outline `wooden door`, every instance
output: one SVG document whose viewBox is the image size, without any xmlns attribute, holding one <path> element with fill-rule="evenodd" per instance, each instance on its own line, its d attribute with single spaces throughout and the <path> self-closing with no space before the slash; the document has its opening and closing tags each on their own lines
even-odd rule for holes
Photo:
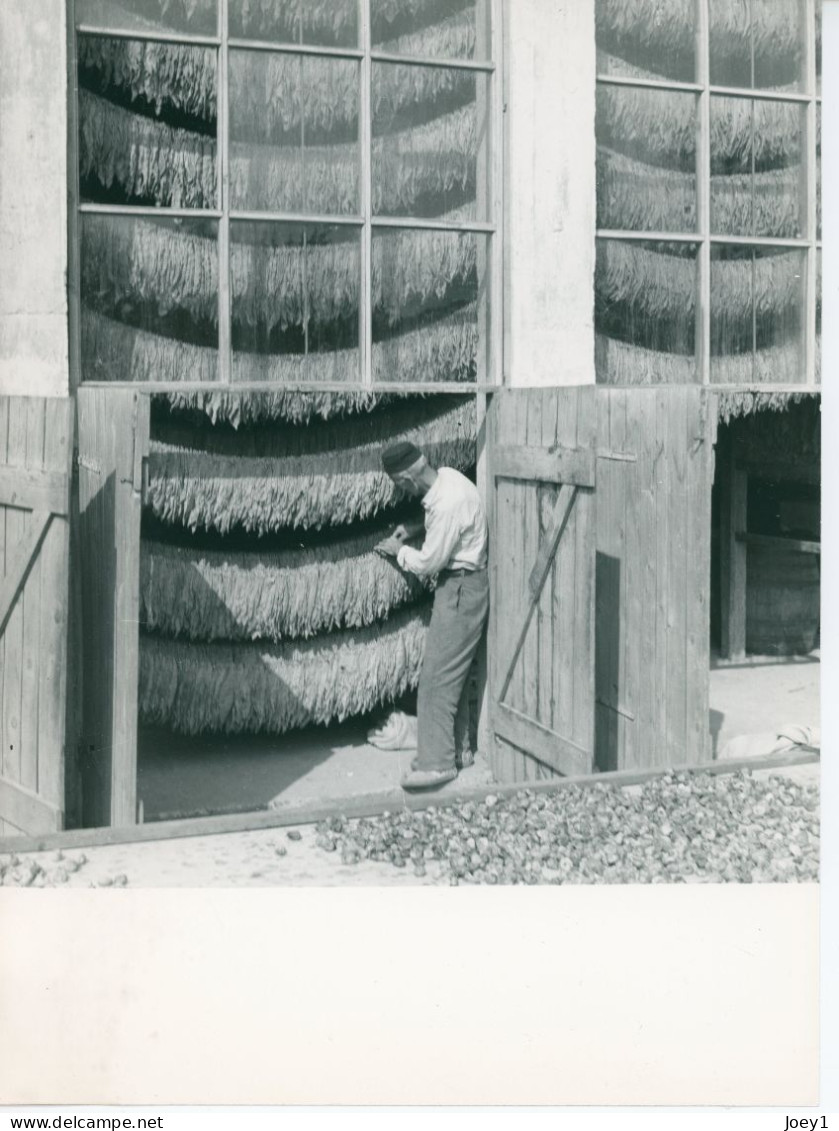
<svg viewBox="0 0 839 1131">
<path fill-rule="evenodd" d="M 0 396 L 0 742 L 0 835 L 39 834 L 61 830 L 64 822 L 68 603 L 69 599 L 69 511 L 72 464 L 72 403 L 69 399 Z"/>
<path fill-rule="evenodd" d="M 596 759 L 598 769 L 606 771 L 697 763 L 709 759 L 710 579 L 711 493 L 713 474 L 713 443 L 716 415 L 709 394 L 696 386 L 649 388 L 598 388 L 596 635 Z"/>
<path fill-rule="evenodd" d="M 82 765 L 83 823 L 87 826 L 126 826 L 137 822 L 137 727 L 139 658 L 140 528 L 143 480 L 149 433 L 149 398 L 131 389 L 82 388 L 78 391 L 80 544 L 83 624 Z"/>
<path fill-rule="evenodd" d="M 594 704 L 595 458 L 596 412 L 594 387 L 504 390 L 494 395 L 488 418 L 488 475 L 491 488 L 491 616 L 489 637 L 491 762 L 496 778 L 503 781 L 528 781 L 550 776 L 592 773 L 594 763 Z"/>
</svg>

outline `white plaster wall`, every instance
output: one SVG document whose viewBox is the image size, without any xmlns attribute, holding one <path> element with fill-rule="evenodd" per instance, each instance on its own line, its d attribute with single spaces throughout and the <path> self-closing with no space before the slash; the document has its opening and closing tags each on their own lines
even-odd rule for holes
<svg viewBox="0 0 839 1131">
<path fill-rule="evenodd" d="M 11 394 L 65 396 L 69 393 L 67 296 L 66 291 L 67 241 L 67 94 L 65 0 L 0 0 L 0 391 Z"/>
<path fill-rule="evenodd" d="M 594 383 L 593 287 L 595 212 L 595 82 L 596 70 L 594 0 L 506 0 L 506 102 L 505 125 L 507 162 L 505 271 L 506 309 L 505 381 L 514 386 L 576 385 Z"/>
</svg>

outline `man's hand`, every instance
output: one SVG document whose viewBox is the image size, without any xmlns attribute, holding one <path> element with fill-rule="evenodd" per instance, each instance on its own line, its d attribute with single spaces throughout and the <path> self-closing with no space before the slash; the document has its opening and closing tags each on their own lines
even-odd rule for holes
<svg viewBox="0 0 839 1131">
<path fill-rule="evenodd" d="M 403 544 L 403 540 L 397 539 L 395 535 L 391 536 L 379 542 L 374 548 L 376 552 L 383 556 L 395 558 L 399 550 Z"/>
<path fill-rule="evenodd" d="M 410 522 L 397 526 L 393 533 L 392 537 L 403 543 L 415 539 L 424 533 L 424 522 L 420 520 L 418 521 Z"/>
</svg>

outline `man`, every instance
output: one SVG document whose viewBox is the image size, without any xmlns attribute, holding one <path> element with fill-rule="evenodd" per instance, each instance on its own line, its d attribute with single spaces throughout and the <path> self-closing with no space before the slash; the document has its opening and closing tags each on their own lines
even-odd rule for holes
<svg viewBox="0 0 839 1131">
<path fill-rule="evenodd" d="M 425 538 L 420 549 L 405 544 L 423 532 L 423 523 L 399 526 L 390 537 L 377 545 L 379 552 L 395 558 L 399 567 L 420 577 L 437 577 L 432 615 L 427 635 L 418 693 L 417 755 L 401 786 L 408 791 L 440 787 L 457 776 L 455 730 L 459 704 L 466 691 L 467 678 L 488 616 L 487 527 L 485 512 L 477 488 L 456 469 L 432 467 L 417 446 L 403 441 L 383 451 L 382 467 L 392 480 L 409 494 L 420 497 L 425 511 Z"/>
</svg>

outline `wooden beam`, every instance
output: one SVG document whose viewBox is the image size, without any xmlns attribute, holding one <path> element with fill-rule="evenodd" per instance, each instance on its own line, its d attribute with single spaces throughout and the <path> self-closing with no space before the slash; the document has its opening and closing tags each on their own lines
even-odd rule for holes
<svg viewBox="0 0 839 1131">
<path fill-rule="evenodd" d="M 553 449 L 533 446 L 505 445 L 498 445 L 493 457 L 493 474 L 498 477 L 590 487 L 595 486 L 595 454 L 589 450 L 568 448 Z"/>
<path fill-rule="evenodd" d="M 745 656 L 746 634 L 746 583 L 747 550 L 745 545 L 737 536 L 746 532 L 748 474 L 737 463 L 730 445 L 721 460 L 723 473 L 720 519 L 721 619 L 721 654 L 728 659 L 740 659 Z"/>
<path fill-rule="evenodd" d="M 497 735 L 547 766 L 566 776 L 585 775 L 591 764 L 591 754 L 581 747 L 504 703 L 494 704 L 491 714 L 491 723 Z"/>
<path fill-rule="evenodd" d="M 66 474 L 35 468 L 12 467 L 0 467 L 0 506 L 10 506 L 23 509 L 42 511 L 64 516 L 69 513 L 69 479 Z"/>
<path fill-rule="evenodd" d="M 745 532 L 736 534 L 737 541 L 748 545 L 761 546 L 772 548 L 794 550 L 799 552 L 820 555 L 821 549 L 821 543 L 817 541 L 796 539 L 787 537 L 762 535 Z"/>
<path fill-rule="evenodd" d="M 669 767 L 560 777 L 526 784 L 489 784 L 459 789 L 457 783 L 425 794 L 411 795 L 400 790 L 360 796 L 356 798 L 315 805 L 149 823 L 120 827 L 78 829 L 52 834 L 7 837 L 0 842 L 3 851 L 17 853 L 147 842 L 262 830 L 314 824 L 338 813 L 349 820 L 402 810 L 421 811 L 431 808 L 445 808 L 469 802 L 481 802 L 489 796 L 510 797 L 524 790 L 537 795 L 547 795 L 567 789 L 601 784 L 620 788 L 643 784 L 673 772 Z M 755 758 L 723 760 L 680 767 L 679 774 L 707 773 L 711 775 L 781 769 L 820 761 L 819 751 L 808 747 L 797 747 L 790 751 Z"/>
<path fill-rule="evenodd" d="M 0 778 L 0 807 L 4 820 L 32 835 L 59 833 L 63 826 L 63 816 L 61 810 L 34 793 L 13 782 Z"/>
<path fill-rule="evenodd" d="M 49 512 L 36 511 L 23 540 L 18 543 L 17 551 L 12 557 L 5 577 L 0 582 L 0 636 L 4 632 L 9 619 L 18 597 L 23 591 L 27 578 L 47 532 L 52 516 Z"/>
</svg>

